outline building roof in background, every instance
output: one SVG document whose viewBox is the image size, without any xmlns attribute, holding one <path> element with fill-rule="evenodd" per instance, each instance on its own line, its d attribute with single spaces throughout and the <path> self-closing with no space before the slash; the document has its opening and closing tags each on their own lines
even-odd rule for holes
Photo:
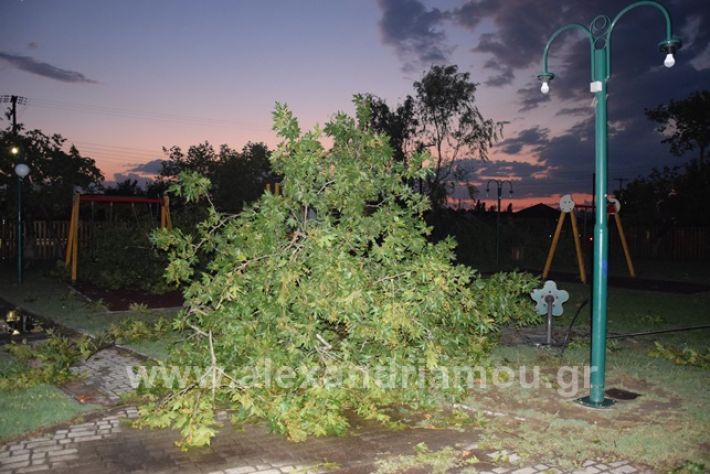
<svg viewBox="0 0 710 474">
<path fill-rule="evenodd" d="M 560 211 L 552 207 L 542 203 L 538 203 L 538 204 L 525 208 L 515 213 L 516 216 L 530 218 L 554 218 L 558 217 Z"/>
</svg>

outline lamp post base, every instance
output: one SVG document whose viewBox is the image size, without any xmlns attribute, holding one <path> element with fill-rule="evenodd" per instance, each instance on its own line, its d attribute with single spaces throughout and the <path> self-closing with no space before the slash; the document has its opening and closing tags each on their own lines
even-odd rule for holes
<svg viewBox="0 0 710 474">
<path fill-rule="evenodd" d="M 575 402 L 589 408 L 598 409 L 608 409 L 612 407 L 615 403 L 615 401 L 609 398 L 605 398 L 600 402 L 593 402 L 590 397 L 591 396 L 587 396 L 575 400 Z"/>
</svg>

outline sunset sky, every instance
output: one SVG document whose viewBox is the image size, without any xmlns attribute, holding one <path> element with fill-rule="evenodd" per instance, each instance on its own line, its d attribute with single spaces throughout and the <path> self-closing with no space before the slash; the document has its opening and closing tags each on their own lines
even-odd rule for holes
<svg viewBox="0 0 710 474">
<path fill-rule="evenodd" d="M 613 17 L 629 1 L 465 0 L 233 0 L 156 0 L 150 1 L 0 0 L 0 94 L 21 95 L 30 100 L 18 110 L 18 119 L 28 127 L 63 135 L 83 153 L 95 159 L 108 180 L 148 176 L 158 170 L 163 146 L 187 146 L 206 141 L 241 148 L 248 140 L 277 145 L 270 123 L 275 100 L 288 103 L 305 128 L 326 121 L 336 110 L 352 111 L 352 94 L 368 92 L 384 98 L 392 107 L 413 91 L 412 84 L 433 64 L 456 64 L 479 84 L 477 99 L 485 117 L 509 122 L 488 163 L 471 163 L 471 182 L 481 184 L 490 177 L 515 180 L 515 207 L 541 202 L 555 202 L 559 194 L 574 193 L 580 201 L 590 192 L 594 164 L 592 96 L 589 92 L 589 49 L 574 32 L 560 37 L 551 50 L 550 69 L 556 73 L 549 98 L 540 95 L 537 79 L 544 42 L 555 29 L 568 22 L 589 23 L 598 13 Z M 617 177 L 629 180 L 664 164 L 680 164 L 690 157 L 672 157 L 643 110 L 710 85 L 710 7 L 707 0 L 666 0 L 674 21 L 674 32 L 684 43 L 673 69 L 664 68 L 657 44 L 666 36 L 661 14 L 645 6 L 625 15 L 614 32 L 612 75 L 609 85 L 610 151 L 610 189 L 618 188 Z M 464 183 L 458 183 L 457 197 L 466 197 Z"/>
</svg>

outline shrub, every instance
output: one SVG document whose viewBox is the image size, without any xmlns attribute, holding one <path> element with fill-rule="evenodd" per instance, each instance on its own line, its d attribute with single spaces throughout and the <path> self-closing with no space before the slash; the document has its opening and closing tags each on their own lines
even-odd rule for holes
<svg viewBox="0 0 710 474">
<path fill-rule="evenodd" d="M 150 240 L 150 234 L 154 228 L 154 224 L 132 222 L 123 222 L 103 223 L 96 226 L 90 248 L 80 252 L 79 273 L 80 279 L 104 288 L 114 289 L 127 288 L 139 289 L 154 293 L 163 293 L 173 288 L 164 281 L 163 275 L 168 262 L 166 256 L 157 251 Z"/>
<path fill-rule="evenodd" d="M 415 366 L 428 375 L 447 365 L 475 365 L 484 361 L 500 321 L 529 320 L 533 306 L 511 303 L 532 285 L 530 277 L 498 278 L 481 284 L 471 268 L 453 264 L 454 243 L 450 238 L 434 244 L 426 238 L 430 231 L 422 217 L 429 203 L 405 183 L 426 176 L 425 154 L 417 154 L 406 164 L 393 160 L 388 138 L 367 128 L 369 109 L 356 101 L 358 120 L 339 113 L 323 129 L 333 144 L 327 151 L 321 144 L 320 128 L 301 134 L 298 123 L 286 107 L 278 104 L 274 113 L 274 128 L 283 140 L 271 157 L 273 169 L 284 177 L 282 195 L 267 194 L 238 216 L 221 214 L 213 208 L 194 236 L 177 230 L 154 232 L 155 244 L 169 252 L 168 279 L 185 284 L 186 308 L 177 319 L 177 326 L 192 333 L 191 339 L 173 354 L 172 364 L 207 367 L 202 375 L 193 375 L 183 387 L 169 387 L 167 396 L 142 408 L 140 426 L 177 427 L 183 432 L 183 446 L 207 444 L 217 428 L 213 410 L 219 405 L 233 408 L 235 421 L 267 420 L 273 429 L 299 441 L 310 435 L 343 433 L 349 425 L 347 412 L 387 423 L 389 406 L 405 404 L 417 406 L 464 395 L 462 387 L 443 388 L 403 383 L 404 375 L 399 373 L 390 383 L 333 383 L 335 376 L 346 374 L 365 377 L 374 366 Z M 171 191 L 191 201 L 208 196 L 209 180 L 194 174 L 183 174 Z M 254 379 L 250 369 L 268 370 L 268 366 L 292 368 L 290 386 Z"/>
</svg>

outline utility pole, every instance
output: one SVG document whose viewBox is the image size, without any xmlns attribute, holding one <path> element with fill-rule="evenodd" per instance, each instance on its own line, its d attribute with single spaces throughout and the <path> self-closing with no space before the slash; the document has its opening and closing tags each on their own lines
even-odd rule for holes
<svg viewBox="0 0 710 474">
<path fill-rule="evenodd" d="M 11 103 L 12 129 L 13 136 L 17 134 L 17 104 L 24 105 L 28 104 L 28 99 L 24 97 L 20 96 L 12 95 L 2 95 L 0 98 L 0 103 Z"/>
</svg>

